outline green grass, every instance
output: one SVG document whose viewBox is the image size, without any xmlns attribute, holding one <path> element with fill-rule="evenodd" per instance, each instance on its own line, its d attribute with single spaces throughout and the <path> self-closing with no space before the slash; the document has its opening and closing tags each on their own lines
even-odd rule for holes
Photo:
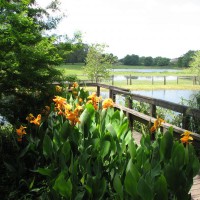
<svg viewBox="0 0 200 200">
<path fill-rule="evenodd" d="M 127 88 L 135 90 L 142 90 L 163 89 L 179 89 L 200 90 L 200 86 L 198 85 L 193 85 L 193 80 L 179 79 L 178 85 L 176 80 L 174 81 L 167 81 L 166 85 L 164 85 L 164 81 L 154 81 L 154 83 L 152 86 L 152 81 L 144 80 L 146 81 L 141 81 L 134 79 L 132 79 L 132 85 L 130 85 L 130 81 L 127 86 L 127 82 L 126 80 L 122 81 L 115 81 L 114 84 L 116 86 Z M 190 70 L 188 69 L 182 69 L 181 71 L 175 72 L 155 72 L 151 73 L 137 72 L 111 72 L 111 76 L 112 75 L 133 76 L 194 76 Z M 64 64 L 57 67 L 56 68 L 62 71 L 63 75 L 77 75 L 77 78 L 81 80 L 88 80 L 88 78 L 84 72 L 83 68 L 84 64 L 83 63 L 79 63 L 77 64 Z M 117 65 L 119 66 L 114 66 L 115 69 L 120 69 L 124 68 L 125 69 L 177 69 L 179 68 L 169 67 L 156 67 L 150 66 L 152 67 L 140 66 L 131 66 Z M 108 84 L 112 84 L 111 80 L 107 81 L 102 82 Z"/>
</svg>

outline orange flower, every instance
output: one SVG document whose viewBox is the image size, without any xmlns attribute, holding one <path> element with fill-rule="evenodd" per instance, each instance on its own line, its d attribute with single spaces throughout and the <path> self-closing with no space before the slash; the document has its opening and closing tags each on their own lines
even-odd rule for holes
<svg viewBox="0 0 200 200">
<path fill-rule="evenodd" d="M 62 114 L 65 109 L 66 103 L 66 98 L 60 97 L 61 96 L 56 96 L 53 100 L 55 103 L 56 108 L 58 111 L 58 113 Z"/>
<path fill-rule="evenodd" d="M 38 126 L 41 124 L 41 114 L 38 114 L 36 119 L 35 117 L 34 119 L 29 122 L 32 123 L 33 123 Z"/>
<path fill-rule="evenodd" d="M 89 99 L 87 103 L 91 103 L 94 107 L 96 111 L 98 108 L 99 100 L 100 102 L 102 98 L 101 97 L 97 97 L 96 93 L 92 93 L 89 97 L 88 95 L 88 99 Z"/>
<path fill-rule="evenodd" d="M 156 119 L 153 126 L 151 127 L 150 132 L 153 133 L 154 132 L 160 127 L 161 123 L 165 122 L 166 121 L 160 118 L 159 118 L 157 119 Z"/>
<path fill-rule="evenodd" d="M 77 88 L 79 86 L 77 82 L 74 82 L 72 85 L 72 87 Z"/>
<path fill-rule="evenodd" d="M 19 129 L 16 129 L 16 132 L 18 136 L 17 140 L 20 142 L 22 141 L 22 136 L 26 134 L 25 128 L 28 128 L 21 125 Z"/>
<path fill-rule="evenodd" d="M 102 106 L 105 110 L 106 109 L 109 107 L 113 107 L 114 103 L 112 99 L 110 98 L 106 99 L 105 99 L 102 104 Z"/>
<path fill-rule="evenodd" d="M 83 101 L 83 99 L 81 98 L 79 98 L 79 102 L 82 103 Z"/>
<path fill-rule="evenodd" d="M 58 84 L 55 88 L 56 90 L 56 92 L 61 92 L 62 90 L 62 86 L 61 88 Z"/>
<path fill-rule="evenodd" d="M 194 139 L 190 136 L 191 132 L 187 131 L 186 131 L 182 134 L 180 135 L 182 136 L 184 136 L 180 139 L 182 143 L 188 144 L 189 142 L 189 140 L 193 140 Z"/>
<path fill-rule="evenodd" d="M 71 111 L 70 110 L 66 116 L 67 119 L 71 121 L 71 125 L 74 126 L 77 124 L 75 123 L 80 123 L 79 117 L 79 113 L 78 110 L 75 109 L 73 112 Z"/>
<path fill-rule="evenodd" d="M 26 118 L 27 121 L 29 122 L 35 118 L 31 112 Z"/>
</svg>

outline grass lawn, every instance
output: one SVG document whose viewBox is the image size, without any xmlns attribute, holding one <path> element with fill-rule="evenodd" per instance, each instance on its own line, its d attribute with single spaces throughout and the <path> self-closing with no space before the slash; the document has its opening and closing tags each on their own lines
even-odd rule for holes
<svg viewBox="0 0 200 200">
<path fill-rule="evenodd" d="M 193 85 L 193 83 L 192 79 L 179 79 L 178 81 L 178 85 L 176 80 L 166 81 L 166 85 L 164 85 L 164 81 L 155 81 L 152 85 L 152 81 L 147 80 L 143 81 L 135 79 L 132 79 L 132 84 L 131 86 L 129 81 L 127 86 L 127 80 L 121 81 L 114 81 L 114 85 L 117 86 L 134 90 L 138 90 L 167 89 L 183 89 L 196 90 L 200 90 L 200 86 L 198 85 Z M 118 72 L 112 72 L 109 74 L 116 76 L 120 76 L 118 75 L 125 76 L 164 76 L 194 76 L 194 74 L 188 69 L 181 69 L 180 71 L 170 72 L 154 72 L 150 73 L 144 72 L 124 72 L 126 71 Z M 84 64 L 82 63 L 79 63 L 75 64 L 64 64 L 57 67 L 56 68 L 62 71 L 63 75 L 76 75 L 79 80 L 88 80 L 88 78 L 84 72 L 83 68 Z M 140 66 L 129 66 L 120 65 L 112 67 L 115 69 L 177 69 L 179 68 L 169 67 L 157 67 L 150 66 L 152 67 Z M 101 82 L 103 83 L 110 84 L 111 86 L 112 82 L 113 81 L 109 80 L 107 81 Z"/>
</svg>

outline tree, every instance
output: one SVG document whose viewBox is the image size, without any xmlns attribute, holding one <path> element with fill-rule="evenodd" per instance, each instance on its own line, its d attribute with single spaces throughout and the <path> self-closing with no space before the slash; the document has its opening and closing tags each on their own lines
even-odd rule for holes
<svg viewBox="0 0 200 200">
<path fill-rule="evenodd" d="M 144 66 L 152 66 L 153 64 L 153 58 L 149 56 L 150 57 L 145 57 L 144 62 Z"/>
<path fill-rule="evenodd" d="M 191 69 L 195 74 L 196 72 L 197 77 L 198 75 L 198 81 L 200 85 L 200 50 L 195 52 L 193 58 L 192 56 L 192 60 L 190 64 Z"/>
<path fill-rule="evenodd" d="M 177 63 L 178 67 L 189 67 L 190 65 L 190 63 L 192 60 L 193 55 L 194 57 L 195 51 L 190 50 L 182 56 L 178 58 L 178 62 Z"/>
<path fill-rule="evenodd" d="M 57 24 L 61 18 L 49 18 L 48 9 L 56 11 L 57 7 L 57 1 L 51 3 L 47 10 L 42 9 L 36 5 L 34 0 L 12 0 L 14 1 L 1 0 L 0 5 L 0 89 L 0 114 L 8 117 L 9 121 L 13 122 L 20 121 L 20 117 L 24 117 L 22 113 L 26 114 L 32 110 L 36 110 L 39 105 L 47 98 L 44 94 L 49 94 L 52 82 L 59 79 L 61 74 L 52 66 L 60 64 L 61 60 L 60 56 L 57 53 L 57 49 L 54 44 L 56 38 L 45 35 L 45 31 L 56 27 Z"/>
<path fill-rule="evenodd" d="M 126 65 L 136 65 L 134 66 L 139 65 L 139 56 L 137 55 L 131 54 L 133 55 L 129 55 L 125 56 L 125 58 L 123 60 L 123 64 Z"/>
<path fill-rule="evenodd" d="M 104 53 L 106 46 L 101 44 L 94 44 L 90 46 L 88 52 L 86 59 L 86 65 L 87 66 L 83 67 L 86 73 L 90 79 L 95 80 L 95 82 L 97 82 L 102 79 L 108 78 L 109 77 L 109 73 L 112 66 L 113 59 L 111 59 L 112 57 L 108 54 Z"/>
<path fill-rule="evenodd" d="M 157 57 L 153 59 L 153 65 L 158 66 L 168 66 L 170 62 L 170 59 L 169 58 L 161 57 Z"/>
</svg>

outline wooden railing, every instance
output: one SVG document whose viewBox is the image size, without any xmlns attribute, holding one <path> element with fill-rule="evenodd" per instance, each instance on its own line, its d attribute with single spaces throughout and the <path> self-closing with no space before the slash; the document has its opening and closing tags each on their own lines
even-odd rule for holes
<svg viewBox="0 0 200 200">
<path fill-rule="evenodd" d="M 129 89 L 126 89 L 109 85 L 98 83 L 84 83 L 86 84 L 81 84 L 79 85 L 84 85 L 88 87 L 96 87 L 97 95 L 100 96 L 101 88 L 104 88 L 109 90 L 109 97 L 113 99 L 114 103 L 116 100 L 116 95 L 121 95 L 125 96 L 127 103 L 127 107 L 116 104 L 115 106 L 117 109 L 121 109 L 125 112 L 126 112 L 130 122 L 130 126 L 132 127 L 133 120 L 136 120 L 145 124 L 153 124 L 156 119 L 156 111 L 157 107 L 161 107 L 167 109 L 183 114 L 182 127 L 178 127 L 171 124 L 165 123 L 161 124 L 163 129 L 167 129 L 171 126 L 173 126 L 174 130 L 175 133 L 179 134 L 179 135 L 183 133 L 184 131 L 189 129 L 189 119 L 192 117 L 200 120 L 200 110 L 192 108 L 182 105 L 167 101 L 136 94 L 132 94 Z M 144 114 L 136 111 L 132 109 L 133 101 L 134 100 L 141 102 L 144 102 L 150 105 L 150 116 Z M 193 138 L 197 141 L 200 141 L 200 135 L 196 133 L 192 133 Z"/>
</svg>

